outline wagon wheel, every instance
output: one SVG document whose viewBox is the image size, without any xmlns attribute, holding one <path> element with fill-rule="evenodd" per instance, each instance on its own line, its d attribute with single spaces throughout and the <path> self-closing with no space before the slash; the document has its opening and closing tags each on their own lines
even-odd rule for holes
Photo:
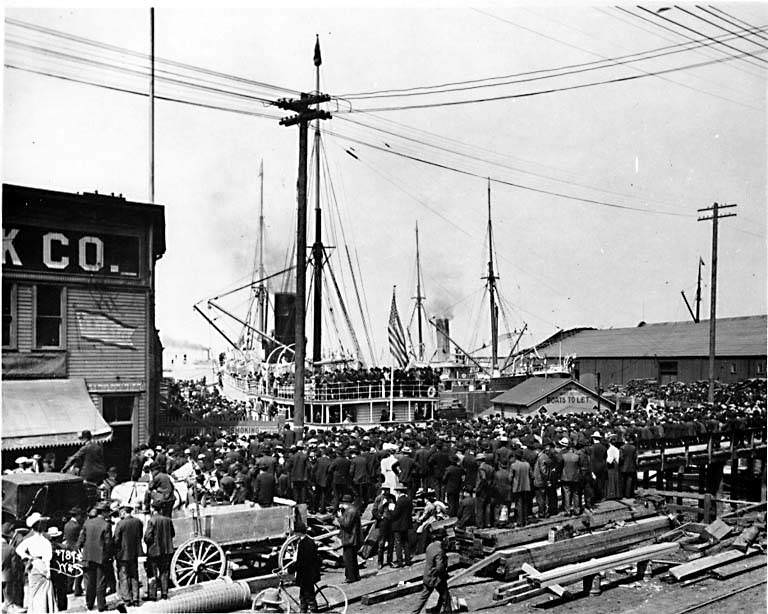
<svg viewBox="0 0 768 614">
<path fill-rule="evenodd" d="M 279 568 L 288 571 L 295 563 L 297 558 L 299 542 L 303 536 L 299 535 L 294 535 L 287 538 L 281 547 L 278 556 L 278 562 Z"/>
<path fill-rule="evenodd" d="M 226 568 L 226 557 L 223 550 L 217 543 L 210 539 L 202 537 L 193 537 L 184 542 L 174 553 L 171 563 L 171 578 L 176 586 L 187 586 L 201 582 L 216 579 L 224 576 Z"/>
</svg>

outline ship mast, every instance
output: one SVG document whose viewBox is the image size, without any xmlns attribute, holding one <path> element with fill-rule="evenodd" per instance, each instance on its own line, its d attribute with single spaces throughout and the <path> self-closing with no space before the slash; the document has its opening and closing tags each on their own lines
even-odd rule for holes
<svg viewBox="0 0 768 614">
<path fill-rule="evenodd" d="M 313 283 L 314 287 L 313 306 L 313 350 L 312 359 L 314 364 L 320 362 L 322 358 L 322 269 L 324 257 L 324 249 L 321 234 L 320 182 L 320 119 L 318 118 L 315 123 L 314 139 L 315 159 L 315 240 L 312 248 L 313 272 L 314 276 Z M 316 40 L 314 62 L 316 69 L 316 92 L 320 93 L 320 72 L 321 58 L 319 44 L 319 36 Z M 320 106 L 318 101 L 317 107 L 318 111 Z"/>
<path fill-rule="evenodd" d="M 262 158 L 259 172 L 260 182 L 260 196 L 259 219 L 259 258 L 258 273 L 260 281 L 258 289 L 258 329 L 262 331 L 267 331 L 267 307 L 268 291 L 264 280 L 266 276 L 264 264 L 264 167 Z"/>
<path fill-rule="evenodd" d="M 499 278 L 494 274 L 493 257 L 493 240 L 491 210 L 491 197 L 490 178 L 488 178 L 487 195 L 488 193 L 488 233 L 489 249 L 488 276 L 486 277 L 489 293 L 492 355 L 491 362 L 491 376 L 497 372 L 498 356 L 498 308 L 496 304 L 496 280 Z"/>
<path fill-rule="evenodd" d="M 416 280 L 417 284 L 415 300 L 416 300 L 416 307 L 418 327 L 418 338 L 417 359 L 419 363 L 423 363 L 424 359 L 424 350 L 425 348 L 423 340 L 422 322 L 423 306 L 423 301 L 426 297 L 421 294 L 421 275 L 420 262 L 419 241 L 418 222 L 416 222 L 415 230 L 416 236 Z"/>
</svg>

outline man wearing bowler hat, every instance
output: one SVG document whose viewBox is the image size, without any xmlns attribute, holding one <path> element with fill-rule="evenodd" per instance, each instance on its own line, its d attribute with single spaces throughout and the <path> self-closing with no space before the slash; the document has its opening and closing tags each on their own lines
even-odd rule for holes
<svg viewBox="0 0 768 614">
<path fill-rule="evenodd" d="M 119 508 L 120 519 L 115 528 L 114 535 L 115 550 L 118 570 L 120 596 L 127 606 L 136 606 L 140 605 L 139 586 L 138 559 L 142 552 L 142 546 L 143 526 L 141 521 L 132 515 L 133 508 L 129 505 L 124 505 Z"/>
<path fill-rule="evenodd" d="M 90 513 L 82 528 L 78 542 L 78 547 L 82 549 L 82 554 L 86 583 L 86 606 L 90 611 L 96 603 L 99 611 L 105 611 L 106 605 L 107 575 L 110 571 L 108 566 L 112 556 L 113 546 L 112 532 L 110 524 L 104 517 L 104 512 L 109 509 L 106 503 L 99 503 Z"/>
<path fill-rule="evenodd" d="M 66 472 L 71 466 L 77 463 L 81 463 L 79 475 L 86 481 L 92 483 L 94 487 L 99 485 L 103 481 L 106 476 L 106 468 L 104 460 L 102 446 L 93 441 L 91 430 L 83 430 L 79 438 L 85 442 L 78 451 L 68 459 L 62 468 L 62 472 Z"/>
<path fill-rule="evenodd" d="M 397 499 L 395 503 L 395 507 L 392 513 L 391 526 L 394 537 L 396 560 L 396 567 L 410 566 L 411 562 L 411 552 L 409 538 L 409 534 L 412 527 L 413 519 L 412 521 L 413 504 L 411 498 L 408 496 L 407 489 L 404 485 L 398 485 L 395 489 L 397 492 Z"/>
</svg>

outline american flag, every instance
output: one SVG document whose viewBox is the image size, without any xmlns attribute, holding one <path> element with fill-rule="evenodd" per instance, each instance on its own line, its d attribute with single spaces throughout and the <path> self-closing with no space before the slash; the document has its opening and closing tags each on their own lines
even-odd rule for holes
<svg viewBox="0 0 768 614">
<path fill-rule="evenodd" d="M 401 368 L 407 367 L 408 361 L 408 357 L 404 332 L 398 313 L 394 288 L 393 293 L 388 326 L 388 334 L 391 354 L 396 365 Z"/>
</svg>

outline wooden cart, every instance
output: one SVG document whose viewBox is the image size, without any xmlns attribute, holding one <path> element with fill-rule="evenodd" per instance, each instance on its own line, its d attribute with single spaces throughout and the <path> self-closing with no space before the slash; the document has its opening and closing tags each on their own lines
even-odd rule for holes
<svg viewBox="0 0 768 614">
<path fill-rule="evenodd" d="M 183 540 L 175 550 L 171 564 L 171 576 L 175 586 L 185 586 L 222 577 L 227 573 L 228 562 L 244 565 L 249 565 L 280 555 L 297 519 L 306 522 L 306 507 L 287 500 L 281 500 L 280 504 L 264 508 L 247 503 L 234 505 L 192 506 L 174 513 L 173 520 L 176 544 Z"/>
</svg>

